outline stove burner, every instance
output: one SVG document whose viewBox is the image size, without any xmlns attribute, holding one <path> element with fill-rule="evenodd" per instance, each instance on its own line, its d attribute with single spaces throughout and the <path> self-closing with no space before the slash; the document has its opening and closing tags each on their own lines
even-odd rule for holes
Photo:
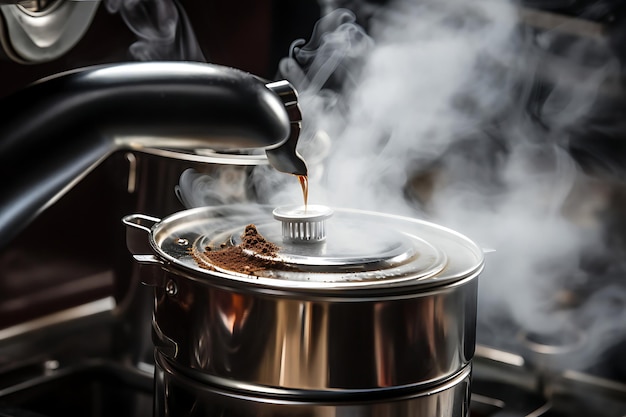
<svg viewBox="0 0 626 417">
<path fill-rule="evenodd" d="M 585 340 L 585 334 L 580 329 L 560 329 L 559 331 L 548 333 L 526 332 L 520 333 L 519 338 L 522 345 L 535 352 L 545 354 L 552 354 L 567 353 L 580 347 Z"/>
</svg>

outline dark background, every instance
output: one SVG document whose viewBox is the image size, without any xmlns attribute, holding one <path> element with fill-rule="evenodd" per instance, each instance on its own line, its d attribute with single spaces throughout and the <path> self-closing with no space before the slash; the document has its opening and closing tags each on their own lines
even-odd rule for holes
<svg viewBox="0 0 626 417">
<path fill-rule="evenodd" d="M 316 0 L 246 0 L 234 1 L 178 0 L 188 17 L 201 49 L 208 62 L 235 67 L 269 79 L 275 78 L 278 61 L 288 54 L 291 42 L 299 38 L 308 38 L 315 23 L 320 17 L 320 7 Z M 136 60 L 129 54 L 128 47 L 138 39 L 127 27 L 119 13 L 112 14 L 107 11 L 103 1 L 89 29 L 83 38 L 69 53 L 51 62 L 27 65 L 11 62 L 7 59 L 0 60 L 0 98 L 40 78 L 66 70 L 96 64 Z M 522 6 L 603 23 L 609 30 L 614 41 L 616 52 L 626 54 L 623 18 L 626 8 L 625 2 L 614 0 L 522 0 Z M 345 7 L 357 11 L 358 23 L 367 27 L 367 16 L 358 10 L 373 10 L 360 7 L 364 0 L 336 0 L 331 3 L 336 7 Z M 369 0 L 368 5 L 384 4 L 387 0 Z"/>
<path fill-rule="evenodd" d="M 315 0 L 264 0 L 214 1 L 180 0 L 180 4 L 186 12 L 203 53 L 208 62 L 235 67 L 269 79 L 274 79 L 279 59 L 287 55 L 290 43 L 295 39 L 308 37 L 314 24 L 320 16 L 320 9 Z M 46 63 L 25 65 L 12 62 L 7 59 L 0 61 L 0 73 L 2 77 L 0 84 L 0 97 L 5 96 L 41 78 L 67 70 L 94 64 L 135 61 L 127 49 L 137 38 L 127 27 L 119 13 L 113 14 L 109 13 L 102 2 L 89 30 L 77 45 L 68 53 L 58 59 Z"/>
</svg>

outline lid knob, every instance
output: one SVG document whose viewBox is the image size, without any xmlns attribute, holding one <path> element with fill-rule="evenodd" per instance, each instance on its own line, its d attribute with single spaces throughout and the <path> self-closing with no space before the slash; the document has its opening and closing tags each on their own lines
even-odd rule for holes
<svg viewBox="0 0 626 417">
<path fill-rule="evenodd" d="M 283 240 L 298 243 L 313 243 L 325 241 L 326 235 L 326 220 L 332 216 L 333 210 L 329 207 L 318 205 L 310 205 L 302 206 L 289 206 L 279 207 L 273 210 L 273 214 L 274 218 L 282 222 L 282 232 Z"/>
</svg>

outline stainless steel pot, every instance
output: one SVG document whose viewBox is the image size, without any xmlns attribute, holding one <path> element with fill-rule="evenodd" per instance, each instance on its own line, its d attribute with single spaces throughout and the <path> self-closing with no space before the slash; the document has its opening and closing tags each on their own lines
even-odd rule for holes
<svg viewBox="0 0 626 417">
<path fill-rule="evenodd" d="M 255 168 L 264 168 L 269 164 L 264 154 L 233 154 L 203 151 L 194 154 L 153 148 L 137 152 L 120 154 L 119 158 L 120 164 L 111 170 L 120 175 L 118 182 L 127 189 L 127 204 L 117 204 L 125 207 L 119 213 L 139 212 L 164 217 L 184 209 L 183 203 L 188 207 L 226 204 L 235 202 L 242 203 L 257 200 L 256 191 L 248 179 Z M 151 323 L 153 314 L 154 296 L 151 288 L 140 285 L 152 271 L 143 268 L 127 256 L 127 249 L 114 244 L 116 253 L 112 256 L 116 263 L 116 315 L 123 317 L 116 339 L 120 342 L 120 355 L 124 355 L 124 360 L 133 364 L 154 363 L 154 346 L 151 340 Z M 142 232 L 132 250 L 137 253 L 149 253 L 152 248 Z M 87 227 L 78 235 L 83 237 L 73 241 L 83 241 L 88 238 Z M 119 240 L 121 231 L 116 228 L 108 228 Z M 189 195 L 203 196 L 191 201 Z M 207 194 L 206 189 L 217 191 Z M 94 187 L 90 192 L 96 192 Z"/>
<path fill-rule="evenodd" d="M 137 214 L 125 217 L 123 221 L 128 227 L 128 245 L 131 250 L 147 231 L 152 253 L 134 253 L 139 263 L 158 267 L 145 283 L 155 287 L 153 336 L 158 354 L 194 380 L 211 385 L 259 395 L 291 396 L 295 398 L 330 397 L 361 394 L 376 395 L 400 389 L 425 390 L 454 376 L 467 367 L 474 353 L 475 339 L 477 278 L 483 267 L 483 253 L 477 245 L 458 233 L 431 223 L 402 217 L 347 209 L 337 210 L 327 226 L 328 239 L 314 244 L 300 244 L 281 239 L 281 224 L 273 218 L 271 208 L 250 205 L 199 208 L 180 212 L 163 219 Z M 245 226 L 254 223 L 262 235 L 281 246 L 276 256 L 286 268 L 271 268 L 247 274 L 213 266 L 202 255 L 209 247 L 218 248 L 238 245 Z"/>
<path fill-rule="evenodd" d="M 450 378 L 435 386 L 418 390 L 400 390 L 388 392 L 378 396 L 369 394 L 346 398 L 326 398 L 322 399 L 291 397 L 271 397 L 243 391 L 236 391 L 201 383 L 177 371 L 163 355 L 156 353 L 155 389 L 155 417 L 174 416 L 178 417 L 197 416 L 240 417 L 246 416 L 263 417 L 447 417 L 469 417 L 470 401 L 470 381 L 471 365 L 466 366 Z"/>
</svg>

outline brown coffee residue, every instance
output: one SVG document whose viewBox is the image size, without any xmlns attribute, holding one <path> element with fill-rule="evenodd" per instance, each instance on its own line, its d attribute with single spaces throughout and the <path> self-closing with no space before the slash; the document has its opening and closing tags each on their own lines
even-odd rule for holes
<svg viewBox="0 0 626 417">
<path fill-rule="evenodd" d="M 228 246 L 218 249 L 207 247 L 203 253 L 196 260 L 201 267 L 211 269 L 218 268 L 244 274 L 255 275 L 261 271 L 270 270 L 293 270 L 293 268 L 279 261 L 272 259 L 276 255 L 279 250 L 278 246 L 271 242 L 266 240 L 258 231 L 255 225 L 250 224 L 245 227 L 243 235 L 241 237 L 242 241 L 239 245 L 233 246 Z"/>
<path fill-rule="evenodd" d="M 268 241 L 261 235 L 253 224 L 246 225 L 246 227 L 242 236 L 242 243 L 239 245 L 244 249 L 246 249 L 256 253 L 268 256 L 275 256 L 280 248 L 273 243 Z"/>
<path fill-rule="evenodd" d="M 303 195 L 304 205 L 305 209 L 305 213 L 308 206 L 308 194 L 309 188 L 308 177 L 305 175 L 297 175 L 298 179 L 300 183 Z"/>
</svg>

